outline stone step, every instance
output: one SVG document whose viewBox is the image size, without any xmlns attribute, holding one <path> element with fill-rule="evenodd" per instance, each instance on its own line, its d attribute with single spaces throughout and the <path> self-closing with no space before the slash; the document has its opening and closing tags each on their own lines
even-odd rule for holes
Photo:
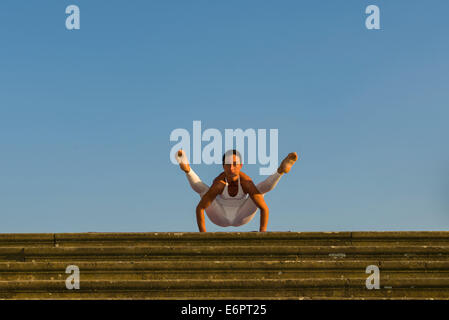
<svg viewBox="0 0 449 320">
<path fill-rule="evenodd" d="M 22 262 L 0 263 L 0 281 L 29 280 L 51 280 L 66 279 L 69 275 L 65 273 L 66 267 L 72 264 L 78 267 L 83 280 L 148 280 L 191 279 L 293 279 L 316 278 L 340 278 L 367 277 L 365 270 L 368 265 L 376 265 L 380 267 L 382 279 L 407 278 L 415 277 L 428 278 L 449 278 L 449 261 L 436 261 L 432 262 L 424 261 L 390 261 L 386 262 L 370 261 L 327 261 L 322 261 L 203 261 L 172 261 L 164 262 L 160 261 L 140 262 L 73 262 L 69 264 L 61 262 Z"/>
<path fill-rule="evenodd" d="M 394 260 L 403 259 L 420 259 L 424 257 L 430 260 L 439 260 L 449 258 L 449 246 L 418 245 L 412 246 L 390 246 L 386 247 L 372 246 L 265 246 L 210 246 L 203 245 L 192 247 L 168 246 L 155 246 L 121 247 L 115 246 L 107 247 L 103 246 L 93 247 L 0 247 L 0 261 L 24 261 L 79 260 L 118 260 L 122 261 L 131 260 L 183 260 L 187 259 L 216 260 L 283 260 L 314 259 L 318 258 L 339 259 L 380 259 Z"/>
<path fill-rule="evenodd" d="M 194 270 L 211 269 L 252 269 L 273 268 L 314 270 L 325 269 L 357 269 L 364 268 L 370 264 L 376 265 L 385 270 L 402 270 L 406 269 L 415 270 L 426 270 L 430 271 L 439 270 L 449 270 L 449 260 L 434 261 L 422 260 L 413 260 L 415 261 L 401 260 L 381 261 L 374 259 L 368 260 L 275 260 L 270 261 L 262 260 L 238 261 L 197 261 L 184 260 L 166 261 L 70 261 L 85 269 L 94 270 L 98 269 L 105 270 L 109 269 L 120 270 L 184 270 L 187 268 Z M 40 262 L 32 261 L 34 262 L 0 262 L 0 272 L 15 270 L 21 271 L 58 270 L 66 268 L 67 262 L 58 261 Z"/>
<path fill-rule="evenodd" d="M 294 246 L 345 245 L 366 245 L 371 246 L 375 244 L 379 246 L 402 245 L 449 245 L 449 231 L 408 231 L 406 232 L 267 232 L 263 233 L 255 232 L 217 232 L 207 233 L 189 232 L 185 233 L 177 232 L 153 233 L 79 233 L 7 234 L 0 234 L 0 247 L 17 246 L 23 247 L 44 246 L 50 247 L 59 246 L 153 246 L 167 245 L 176 246 L 196 246 L 206 242 L 210 245 L 217 246 L 249 246 L 281 245 Z"/>
<path fill-rule="evenodd" d="M 38 299 L 42 298 L 59 299 L 106 299 L 126 297 L 136 299 L 184 299 L 188 298 L 205 299 L 215 298 L 219 299 L 246 298 L 281 299 L 334 298 L 372 298 L 376 299 L 389 298 L 403 299 L 408 298 L 447 298 L 449 294 L 449 278 L 413 278 L 387 279 L 383 281 L 382 290 L 368 290 L 365 285 L 365 278 L 354 278 L 288 279 L 231 280 L 199 280 L 195 279 L 185 280 L 113 280 L 109 281 L 95 280 L 86 280 L 82 282 L 79 290 L 68 290 L 63 280 L 46 281 L 42 280 L 28 281 L 0 281 L 0 299 Z"/>
<path fill-rule="evenodd" d="M 449 299 L 449 232 L 266 232 L 172 233 L 165 233 L 0 234 L 0 299 L 276 299 Z M 67 290 L 64 281 L 70 276 L 64 272 L 69 264 L 80 267 L 81 290 Z M 369 264 L 379 266 L 381 289 L 367 290 L 365 283 L 369 275 L 364 272 Z"/>
</svg>

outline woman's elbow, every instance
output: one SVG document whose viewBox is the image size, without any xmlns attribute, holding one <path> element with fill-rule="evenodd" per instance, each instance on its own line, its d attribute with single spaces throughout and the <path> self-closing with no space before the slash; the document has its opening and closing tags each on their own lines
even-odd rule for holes
<svg viewBox="0 0 449 320">
<path fill-rule="evenodd" d="M 269 213 L 269 209 L 267 205 L 264 205 L 260 207 L 260 209 L 261 213 L 265 213 L 267 214 Z"/>
<path fill-rule="evenodd" d="M 205 203 L 201 201 L 196 207 L 196 212 L 199 213 L 200 213 L 208 207 L 207 203 Z"/>
</svg>

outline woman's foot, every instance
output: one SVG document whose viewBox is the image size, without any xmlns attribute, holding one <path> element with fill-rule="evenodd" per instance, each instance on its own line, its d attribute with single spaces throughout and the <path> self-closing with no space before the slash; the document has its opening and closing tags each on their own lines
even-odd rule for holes
<svg viewBox="0 0 449 320">
<path fill-rule="evenodd" d="M 278 169 L 277 172 L 281 174 L 286 173 L 288 173 L 295 162 L 297 161 L 298 157 L 296 152 L 291 152 L 293 153 L 289 153 L 285 159 L 281 162 L 281 164 Z"/>
<path fill-rule="evenodd" d="M 190 167 L 186 156 L 184 151 L 181 148 L 177 153 L 177 160 L 180 166 L 181 170 L 182 170 L 186 173 L 188 173 L 190 171 Z"/>
</svg>

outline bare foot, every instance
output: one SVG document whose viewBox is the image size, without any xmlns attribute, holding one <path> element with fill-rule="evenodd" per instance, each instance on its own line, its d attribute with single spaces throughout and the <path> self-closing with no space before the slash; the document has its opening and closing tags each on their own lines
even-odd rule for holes
<svg viewBox="0 0 449 320">
<path fill-rule="evenodd" d="M 182 170 L 187 173 L 190 171 L 190 167 L 186 156 L 184 151 L 181 148 L 177 153 L 177 159 L 181 169 Z"/>
<path fill-rule="evenodd" d="M 293 153 L 289 153 L 286 158 L 282 161 L 277 171 L 281 174 L 286 173 L 288 173 L 295 162 L 297 161 L 298 157 L 296 152 L 291 152 Z"/>
</svg>

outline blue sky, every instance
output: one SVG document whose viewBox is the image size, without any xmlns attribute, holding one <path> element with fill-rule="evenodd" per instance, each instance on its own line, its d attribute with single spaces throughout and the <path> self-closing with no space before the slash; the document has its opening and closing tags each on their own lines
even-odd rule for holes
<svg viewBox="0 0 449 320">
<path fill-rule="evenodd" d="M 193 120 L 201 120 L 203 128 L 279 129 L 279 160 L 291 151 L 299 152 L 301 159 L 265 198 L 270 209 L 269 231 L 410 230 L 447 230 L 449 226 L 449 39 L 449 3 L 445 1 L 277 1 L 97 1 L 74 0 L 17 1 L 2 0 L 0 6 L 0 232 L 175 231 L 197 231 L 194 209 L 200 198 L 190 188 L 184 174 L 169 161 L 171 130 L 184 127 L 191 132 Z M 71 4 L 79 5 L 81 12 L 81 30 L 69 31 L 65 28 L 65 7 Z M 381 30 L 366 30 L 365 25 L 365 7 L 372 4 L 380 7 Z M 208 185 L 221 170 L 219 165 L 193 165 L 194 169 Z M 258 231 L 258 215 L 248 224 L 238 228 L 220 228 L 206 219 L 207 231 Z M 257 183 L 265 177 L 258 175 L 259 165 L 246 165 L 243 170 Z"/>
</svg>

